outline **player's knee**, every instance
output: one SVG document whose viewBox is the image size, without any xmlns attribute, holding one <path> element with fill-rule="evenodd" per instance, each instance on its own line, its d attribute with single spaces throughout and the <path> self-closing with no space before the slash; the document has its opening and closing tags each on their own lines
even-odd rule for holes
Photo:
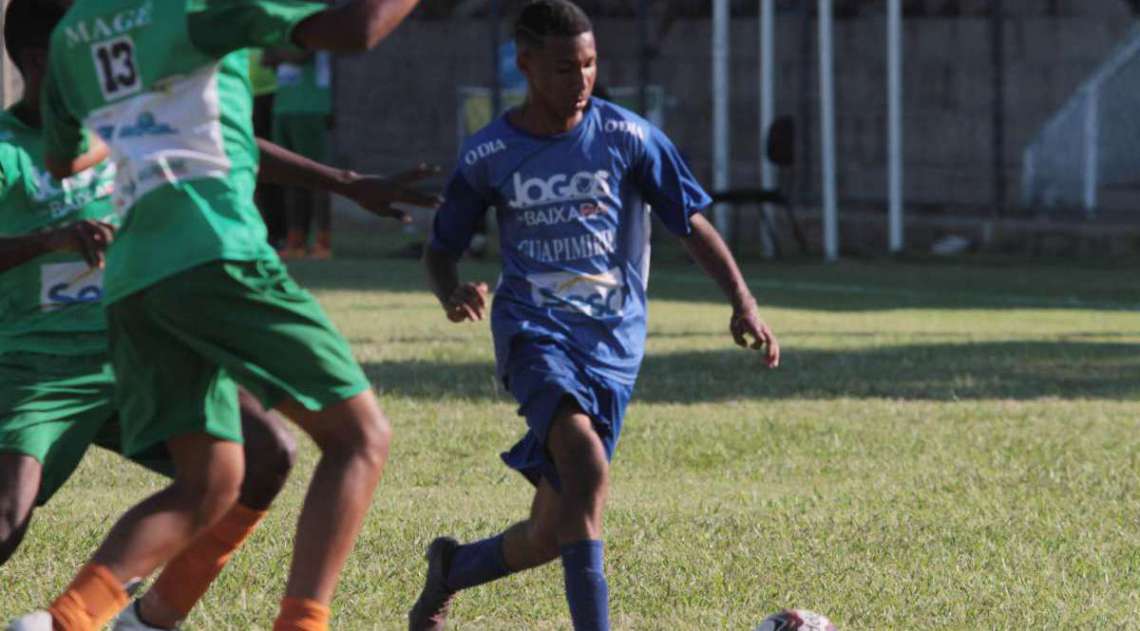
<svg viewBox="0 0 1140 631">
<path fill-rule="evenodd" d="M 374 414 L 363 416 L 357 419 L 356 436 L 351 447 L 355 457 L 366 462 L 377 469 L 382 468 L 387 460 L 392 438 L 392 431 L 390 423 L 384 414 L 377 408 Z"/>
<path fill-rule="evenodd" d="M 297 450 L 296 440 L 280 423 L 266 426 L 267 430 L 261 440 L 250 442 L 247 435 L 246 452 L 246 469 L 239 500 L 244 506 L 259 510 L 266 510 L 284 486 L 295 463 Z"/>
<path fill-rule="evenodd" d="M 564 494 L 568 491 L 573 494 L 589 493 L 594 494 L 604 491 L 608 482 L 608 463 L 604 446 L 587 415 L 579 413 L 565 416 L 558 420 L 557 434 L 552 433 L 549 446 L 554 457 L 557 469 L 565 487 Z"/>
<path fill-rule="evenodd" d="M 238 500 L 244 475 L 244 465 L 239 459 L 238 462 L 220 461 L 209 469 L 208 474 L 197 476 L 188 476 L 175 479 L 172 488 L 183 511 L 190 516 L 194 530 L 208 527 L 222 517 Z"/>
<path fill-rule="evenodd" d="M 297 455 L 297 443 L 293 436 L 282 427 L 279 431 L 274 431 L 271 446 L 267 451 L 262 467 L 262 472 L 265 476 L 280 480 L 282 484 L 288 476 L 295 464 Z"/>
<path fill-rule="evenodd" d="M 371 405 L 357 406 L 338 420 L 337 427 L 322 439 L 320 446 L 325 455 L 333 455 L 343 458 L 349 458 L 368 465 L 378 471 L 382 469 L 387 460 L 392 438 L 391 424 L 372 399 Z"/>
</svg>

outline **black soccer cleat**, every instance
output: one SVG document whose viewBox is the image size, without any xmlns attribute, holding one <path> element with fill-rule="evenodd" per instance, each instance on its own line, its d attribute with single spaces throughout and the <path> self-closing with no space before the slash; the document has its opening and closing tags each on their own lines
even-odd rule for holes
<svg viewBox="0 0 1140 631">
<path fill-rule="evenodd" d="M 459 544 L 455 539 L 448 537 L 440 537 L 431 542 L 428 547 L 425 556 L 428 562 L 428 569 L 425 585 L 418 599 L 409 613 L 409 631 L 442 631 L 445 627 L 450 605 L 455 593 L 447 588 L 446 581 L 452 557 Z"/>
</svg>

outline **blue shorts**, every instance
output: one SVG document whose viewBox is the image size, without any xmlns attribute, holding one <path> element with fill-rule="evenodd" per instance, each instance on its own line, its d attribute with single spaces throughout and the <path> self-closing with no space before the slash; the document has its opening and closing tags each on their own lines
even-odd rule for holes
<svg viewBox="0 0 1140 631">
<path fill-rule="evenodd" d="M 529 432 L 501 458 L 508 466 L 518 471 L 536 486 L 543 477 L 556 489 L 561 489 L 555 463 L 546 448 L 546 442 L 555 414 L 565 398 L 571 397 L 590 418 L 604 446 L 607 459 L 611 459 L 620 435 L 625 411 L 632 394 L 633 386 L 606 379 L 573 359 L 560 343 L 548 338 L 527 338 L 519 335 L 512 343 L 504 378 L 507 387 L 519 404 L 519 415 L 525 417 Z"/>
</svg>

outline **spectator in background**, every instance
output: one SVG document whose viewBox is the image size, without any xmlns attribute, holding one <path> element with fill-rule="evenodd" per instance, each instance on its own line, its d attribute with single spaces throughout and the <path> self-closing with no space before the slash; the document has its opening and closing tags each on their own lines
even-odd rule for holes
<svg viewBox="0 0 1140 631">
<path fill-rule="evenodd" d="M 277 90 L 273 101 L 272 141 L 288 149 L 318 162 L 329 162 L 328 133 L 332 111 L 332 62 L 329 53 L 313 53 L 284 49 L 265 52 L 265 62 L 276 67 Z M 294 259 L 309 256 L 316 259 L 326 259 L 332 256 L 330 199 L 327 193 L 318 193 L 289 186 L 285 191 L 286 245 L 280 253 L 283 258 Z M 316 227 L 315 243 L 308 249 L 311 223 Z"/>
<path fill-rule="evenodd" d="M 273 115 L 274 93 L 277 88 L 276 70 L 264 61 L 263 50 L 253 48 L 250 52 L 250 67 L 249 74 L 254 96 L 253 122 L 255 136 L 262 138 L 271 138 L 273 126 Z M 269 243 L 276 249 L 281 250 L 285 244 L 286 231 L 284 190 L 278 184 L 259 181 L 255 194 L 256 202 L 266 224 Z"/>
</svg>

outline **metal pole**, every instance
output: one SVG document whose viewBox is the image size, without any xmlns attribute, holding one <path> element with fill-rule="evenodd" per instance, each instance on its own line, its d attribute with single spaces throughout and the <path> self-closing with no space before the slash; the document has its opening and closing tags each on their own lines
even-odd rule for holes
<svg viewBox="0 0 1140 631">
<path fill-rule="evenodd" d="M 651 66 L 650 61 L 649 4 L 649 0 L 640 0 L 638 7 L 639 33 L 640 43 L 639 70 L 639 105 L 639 112 L 643 117 L 649 118 L 649 103 L 648 88 L 650 81 Z"/>
<path fill-rule="evenodd" d="M 499 60 L 501 44 L 500 26 L 501 16 L 501 8 L 499 0 L 490 0 L 490 9 L 489 13 L 492 53 L 492 90 L 492 120 L 498 117 L 502 110 L 502 102 L 503 98 L 501 80 L 499 69 Z"/>
<path fill-rule="evenodd" d="M 768 136 L 774 117 L 774 95 L 775 75 L 774 52 L 774 0 L 761 0 L 760 11 L 760 58 L 761 80 L 760 109 L 760 140 L 762 183 L 765 188 L 773 188 L 776 184 L 776 168 L 770 161 L 766 151 Z"/>
<path fill-rule="evenodd" d="M 1099 85 L 1094 85 L 1089 89 L 1085 115 L 1084 146 L 1083 200 L 1085 209 L 1089 216 L 1094 215 L 1097 205 L 1099 158 L 1097 149 L 1099 145 Z"/>
<path fill-rule="evenodd" d="M 730 162 L 729 109 L 730 98 L 729 73 L 729 0 L 714 0 L 713 9 L 712 68 L 713 80 L 712 84 L 713 116 L 713 151 L 714 187 L 718 192 L 727 190 L 730 185 Z M 714 222 L 718 231 L 728 239 L 730 226 L 728 207 L 720 203 L 714 210 Z"/>
<path fill-rule="evenodd" d="M 898 254 L 904 247 L 903 182 L 902 141 L 903 137 L 902 118 L 902 19 L 901 0 L 888 0 L 888 109 L 889 131 L 889 176 L 888 180 L 889 198 L 888 218 L 889 228 L 889 252 Z"/>
<path fill-rule="evenodd" d="M 774 118 L 775 67 L 774 58 L 774 0 L 760 0 L 759 25 L 760 88 L 759 145 L 762 187 L 771 191 L 777 187 L 777 171 L 775 165 L 771 163 L 767 150 L 770 129 Z M 769 228 L 773 222 L 773 211 L 770 204 L 765 204 L 762 209 L 765 221 L 761 233 L 765 256 L 773 258 L 776 254 L 776 247 L 774 239 Z"/>
<path fill-rule="evenodd" d="M 812 84 L 815 79 L 813 75 L 813 65 L 817 65 L 815 58 L 818 52 L 814 47 L 811 3 L 807 1 L 798 2 L 800 25 L 800 46 L 797 71 L 798 77 L 798 120 L 808 121 L 813 117 L 814 105 L 812 98 L 813 91 Z M 811 132 L 812 125 L 796 124 L 797 164 L 808 165 L 815 163 L 813 136 Z M 808 177 L 797 177 L 795 181 L 795 207 L 799 206 L 798 200 L 808 197 L 812 191 L 812 179 Z"/>
<path fill-rule="evenodd" d="M 993 98 L 992 115 L 992 157 L 991 170 L 993 178 L 993 200 L 994 210 L 997 215 L 1003 215 L 1006 205 L 1005 160 L 1005 93 L 1004 4 L 1004 0 L 993 0 L 991 22 L 991 61 L 993 66 L 992 81 Z"/>
<path fill-rule="evenodd" d="M 818 0 L 820 61 L 821 127 L 821 146 L 823 202 L 822 214 L 824 258 L 827 262 L 837 261 L 839 252 L 838 215 L 836 185 L 835 139 L 835 117 L 832 30 L 832 0 Z"/>
</svg>

